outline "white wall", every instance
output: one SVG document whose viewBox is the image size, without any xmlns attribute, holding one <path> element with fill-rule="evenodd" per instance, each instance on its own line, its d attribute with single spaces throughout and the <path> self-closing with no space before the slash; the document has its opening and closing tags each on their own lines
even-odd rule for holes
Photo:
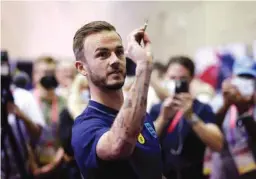
<svg viewBox="0 0 256 179">
<path fill-rule="evenodd" d="M 198 48 L 205 46 L 213 46 L 233 42 L 253 43 L 251 42 L 256 39 L 256 2 L 179 2 L 112 2 L 95 2 L 91 1 L 87 2 L 78 1 L 74 2 L 68 1 L 38 2 L 34 1 L 28 2 L 7 2 L 1 2 L 1 47 L 6 48 L 9 52 L 11 57 L 25 57 L 29 59 L 34 58 L 42 54 L 51 54 L 60 58 L 73 58 L 72 47 L 72 39 L 75 32 L 79 27 L 88 22 L 94 20 L 105 20 L 111 22 L 119 31 L 125 42 L 127 34 L 136 27 L 143 25 L 145 18 L 149 17 L 149 21 L 148 32 L 152 38 L 154 50 L 154 56 L 162 61 L 166 61 L 170 55 L 177 54 L 186 54 L 193 55 Z"/>
</svg>

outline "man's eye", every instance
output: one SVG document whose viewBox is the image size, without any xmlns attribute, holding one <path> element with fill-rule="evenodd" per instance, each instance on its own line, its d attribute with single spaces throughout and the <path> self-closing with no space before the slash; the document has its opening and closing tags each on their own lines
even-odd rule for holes
<svg viewBox="0 0 256 179">
<path fill-rule="evenodd" d="M 107 52 L 101 52 L 97 54 L 97 57 L 103 58 L 107 58 L 109 55 L 109 53 Z"/>
<path fill-rule="evenodd" d="M 117 56 L 123 56 L 124 54 L 124 50 L 117 50 L 116 53 Z"/>
</svg>

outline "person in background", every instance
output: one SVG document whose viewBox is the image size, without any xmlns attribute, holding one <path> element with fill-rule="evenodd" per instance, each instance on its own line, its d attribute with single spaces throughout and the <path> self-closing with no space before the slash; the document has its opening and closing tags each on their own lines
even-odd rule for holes
<svg viewBox="0 0 256 179">
<path fill-rule="evenodd" d="M 147 111 L 149 112 L 153 105 L 157 104 L 162 101 L 168 96 L 168 92 L 164 87 L 164 75 L 166 71 L 166 66 L 158 62 L 155 62 L 153 65 L 153 69 L 151 77 L 149 89 L 148 96 L 147 107 Z"/>
<path fill-rule="evenodd" d="M 26 72 L 22 71 L 17 71 L 14 76 L 13 79 L 13 84 L 17 87 L 24 89 L 28 89 L 28 87 L 31 81 L 29 76 Z"/>
<path fill-rule="evenodd" d="M 66 155 L 65 156 L 66 161 L 62 166 L 64 170 L 62 171 L 66 173 L 62 176 L 65 178 L 68 179 L 77 179 L 81 178 L 80 172 L 74 159 L 74 155 L 71 143 L 72 127 L 74 123 L 74 119 L 83 112 L 83 111 L 86 107 L 89 101 L 90 97 L 90 95 L 88 86 L 88 82 L 86 78 L 80 74 L 77 74 L 71 86 L 70 94 L 69 95 L 67 108 L 64 108 L 60 115 L 59 135 L 61 144 L 64 150 Z"/>
<path fill-rule="evenodd" d="M 41 108 L 44 115 L 44 120 L 46 125 L 43 129 L 41 137 L 39 143 L 36 147 L 36 156 L 39 162 L 37 167 L 35 167 L 34 174 L 41 178 L 53 178 L 57 179 L 61 173 L 59 167 L 64 156 L 64 151 L 60 144 L 58 135 L 59 115 L 65 106 L 67 102 L 61 97 L 56 94 L 55 90 L 58 84 L 55 75 L 56 66 L 56 62 L 53 58 L 46 56 L 42 56 L 37 59 L 34 64 L 33 69 L 33 76 L 34 88 L 32 92 Z"/>
<path fill-rule="evenodd" d="M 64 60 L 62 60 L 58 62 L 56 66 L 56 78 L 58 82 L 58 86 L 56 89 L 56 91 L 57 95 L 61 96 L 66 99 L 68 98 L 68 93 L 69 95 L 71 85 L 74 79 L 76 74 L 76 70 L 74 65 L 72 61 Z"/>
<path fill-rule="evenodd" d="M 218 126 L 221 128 L 224 135 L 225 143 L 223 150 L 219 153 L 213 153 L 213 165 L 211 179 L 251 179 L 256 178 L 256 61 L 248 57 L 240 59 L 236 60 L 233 67 L 233 77 L 224 81 L 222 85 L 222 100 L 218 96 L 218 101 L 221 101 L 217 103 L 213 101 L 213 108 L 216 112 Z M 216 104 L 222 104 L 217 106 Z"/>
<path fill-rule="evenodd" d="M 136 63 L 136 73 L 134 82 L 124 100 L 122 88 L 124 83 L 126 74 L 126 60 L 121 38 L 112 25 L 104 21 L 93 21 L 83 26 L 76 32 L 73 42 L 73 50 L 76 57 L 76 67 L 79 73 L 87 77 L 90 90 L 91 98 L 85 110 L 76 119 L 72 131 L 72 146 L 74 151 L 74 155 L 84 179 L 94 178 L 95 179 L 108 178 L 115 179 L 137 179 L 141 178 L 150 179 L 161 179 L 162 175 L 161 160 L 161 152 L 157 137 L 153 127 L 153 123 L 146 112 L 147 96 L 152 66 L 152 58 L 149 38 L 143 29 L 138 29 L 132 32 L 128 37 L 128 46 L 126 55 Z"/>
<path fill-rule="evenodd" d="M 223 141 L 221 132 L 215 123 L 215 116 L 210 106 L 200 102 L 196 99 L 193 99 L 189 88 L 194 76 L 194 63 L 190 58 L 182 56 L 176 56 L 171 58 L 168 64 L 168 69 L 166 73 L 171 83 L 169 84 L 176 84 L 184 80 L 188 86 L 188 89 L 182 89 L 185 91 L 179 92 L 175 92 L 163 102 L 152 107 L 150 115 L 154 120 L 155 129 L 161 141 L 163 154 L 164 170 L 164 174 L 167 179 L 189 179 L 193 178 L 198 179 L 203 179 L 203 161 L 205 148 L 208 146 L 216 151 L 220 151 L 222 147 Z"/>
<path fill-rule="evenodd" d="M 191 93 L 191 95 L 199 101 L 206 104 L 210 104 L 213 98 L 214 98 L 215 92 L 214 88 L 209 84 L 203 81 L 199 78 L 197 78 L 195 77 L 192 81 L 190 85 Z M 212 152 L 210 148 L 208 146 L 205 151 L 203 168 L 203 172 L 205 176 L 209 177 L 209 173 L 212 171 L 210 170 L 212 162 L 211 161 Z"/>
<path fill-rule="evenodd" d="M 67 106 L 73 119 L 74 119 L 81 114 L 81 113 L 86 107 L 89 101 L 90 97 L 90 93 L 89 86 L 88 82 L 86 78 L 80 74 L 77 74 L 71 86 L 70 93 L 67 102 Z"/>
<path fill-rule="evenodd" d="M 29 171 L 33 170 L 32 162 L 31 164 L 30 159 L 31 148 L 36 144 L 37 144 L 41 134 L 42 129 L 45 125 L 45 122 L 43 118 L 43 115 L 33 95 L 28 91 L 18 87 L 14 86 L 12 88 L 12 94 L 14 99 L 14 103 L 10 102 L 8 103 L 7 107 L 9 115 L 8 116 L 8 122 L 10 125 L 15 137 L 15 139 L 18 145 L 18 149 L 14 149 L 22 155 L 25 167 Z M 1 138 L 3 139 L 1 143 L 1 179 L 17 179 L 22 178 L 19 173 L 18 167 L 17 167 L 15 158 L 8 138 L 4 136 L 5 134 L 1 132 Z"/>
<path fill-rule="evenodd" d="M 166 72 L 166 67 L 163 65 L 159 63 L 155 63 L 155 68 L 153 68 L 153 71 L 151 77 L 149 92 L 148 97 L 149 97 L 147 109 L 149 112 L 153 105 L 163 101 L 170 95 L 170 85 L 168 77 L 165 72 Z M 198 78 L 194 78 L 191 82 L 191 91 L 190 91 L 192 96 L 202 102 L 208 104 L 213 98 L 215 94 L 215 92 L 214 88 L 210 85 L 204 82 Z"/>
</svg>

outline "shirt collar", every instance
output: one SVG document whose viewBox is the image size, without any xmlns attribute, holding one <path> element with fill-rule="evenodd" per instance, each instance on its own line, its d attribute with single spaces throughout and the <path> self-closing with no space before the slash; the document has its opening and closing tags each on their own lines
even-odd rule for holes
<svg viewBox="0 0 256 179">
<path fill-rule="evenodd" d="M 90 106 L 98 109 L 99 110 L 103 111 L 105 112 L 116 116 L 118 113 L 118 111 L 114 109 L 104 105 L 95 101 L 91 100 L 89 100 L 88 108 Z"/>
</svg>

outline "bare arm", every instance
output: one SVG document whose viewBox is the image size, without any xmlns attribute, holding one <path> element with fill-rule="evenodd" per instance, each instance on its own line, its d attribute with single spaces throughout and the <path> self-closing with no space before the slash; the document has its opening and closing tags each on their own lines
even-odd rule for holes
<svg viewBox="0 0 256 179">
<path fill-rule="evenodd" d="M 193 100 L 192 95 L 187 93 L 188 94 L 185 93 L 181 94 L 177 94 L 173 97 L 170 97 L 165 100 L 162 107 L 161 112 L 158 118 L 155 122 L 154 124 L 158 135 L 160 136 L 165 128 L 169 120 L 173 118 L 177 111 L 179 110 L 183 111 L 184 116 L 187 121 L 192 124 L 192 128 L 202 141 L 208 146 L 214 150 L 219 151 L 222 149 L 223 141 L 223 137 L 221 132 L 218 127 L 214 124 L 205 124 L 197 115 L 193 113 Z M 195 121 L 197 122 L 192 122 Z"/>
<path fill-rule="evenodd" d="M 171 119 L 172 120 L 174 116 L 178 110 L 178 109 L 173 103 L 173 96 L 169 96 L 171 97 L 166 98 L 163 103 L 161 107 L 161 109 L 160 113 L 158 117 L 154 122 L 154 126 L 158 137 L 162 137 L 161 136 L 166 128 L 166 127 Z"/>
<path fill-rule="evenodd" d="M 112 126 L 109 131 L 102 135 L 97 144 L 96 150 L 98 157 L 104 160 L 110 160 L 127 157 L 132 153 L 135 147 L 137 140 L 138 135 L 142 129 L 146 112 L 147 96 L 150 78 L 151 73 L 152 69 L 152 59 L 149 47 L 150 43 L 145 33 L 143 38 L 145 46 L 143 49 L 135 40 L 135 36 L 138 35 L 138 31 L 137 31 L 130 43 L 130 49 L 133 56 L 132 59 L 137 62 L 136 74 L 135 81 L 132 86 L 128 93 L 127 97 L 124 102 Z"/>
<path fill-rule="evenodd" d="M 30 136 L 33 140 L 37 140 L 40 136 L 41 132 L 41 127 L 38 125 L 32 122 L 32 120 L 19 109 L 19 107 L 12 103 L 9 103 L 8 106 L 8 108 L 10 112 L 15 114 L 19 119 L 23 121 L 26 128 Z"/>
<path fill-rule="evenodd" d="M 158 137 L 161 137 L 162 133 L 163 135 L 164 130 L 166 127 L 168 123 L 168 120 L 165 120 L 163 116 L 161 114 L 154 122 L 154 126 Z"/>
<path fill-rule="evenodd" d="M 203 142 L 213 150 L 215 151 L 219 151 L 222 149 L 223 145 L 223 136 L 219 128 L 215 124 L 211 123 L 206 124 L 203 120 L 201 120 L 199 116 L 193 112 L 193 99 L 191 95 L 192 94 L 183 94 L 185 93 L 178 95 L 177 99 L 178 98 L 181 102 L 180 105 L 181 103 L 184 107 L 184 115 L 186 120 L 190 123 L 192 128 L 197 135 L 202 141 Z M 214 115 L 212 114 L 208 113 L 210 114 L 208 115 Z"/>
<path fill-rule="evenodd" d="M 154 88 L 155 92 L 161 101 L 165 100 L 168 96 L 169 95 L 167 90 L 162 87 L 158 82 L 156 78 L 152 78 L 150 83 L 153 88 Z"/>
<path fill-rule="evenodd" d="M 207 124 L 202 121 L 196 114 L 192 115 L 192 118 L 197 118 L 198 121 L 193 125 L 192 124 L 192 128 L 202 141 L 209 147 L 213 150 L 216 151 L 221 151 L 221 150 L 223 146 L 223 136 L 220 130 L 217 126 L 217 125 L 210 123 Z"/>
<path fill-rule="evenodd" d="M 198 118 L 198 122 L 196 124 L 192 125 L 192 128 L 202 141 L 213 150 L 215 151 L 219 151 L 222 149 L 223 145 L 223 137 L 221 132 L 219 128 L 214 124 L 205 124 L 199 117 L 195 116 L 193 116 Z M 154 123 L 155 128 L 158 136 L 161 136 L 162 133 L 168 123 L 166 119 L 165 121 L 163 118 L 164 117 L 160 115 L 156 121 Z"/>
</svg>

